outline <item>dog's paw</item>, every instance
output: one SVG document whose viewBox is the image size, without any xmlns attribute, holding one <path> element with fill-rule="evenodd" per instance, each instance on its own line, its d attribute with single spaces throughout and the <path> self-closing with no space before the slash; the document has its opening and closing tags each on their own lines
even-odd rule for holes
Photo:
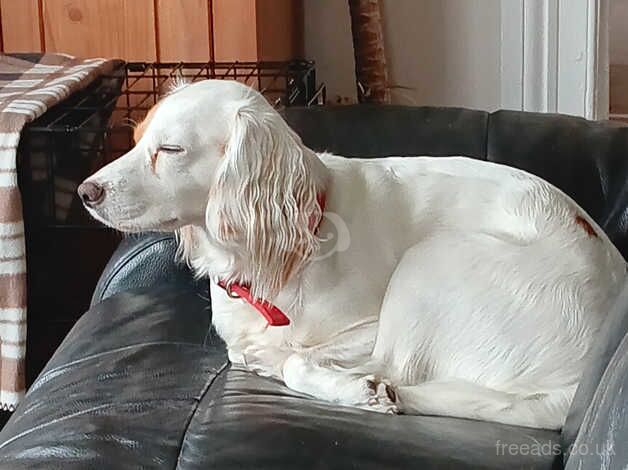
<svg viewBox="0 0 628 470">
<path fill-rule="evenodd" d="M 361 379 L 365 388 L 365 395 L 366 399 L 365 403 L 360 404 L 360 408 L 375 412 L 391 414 L 398 414 L 399 410 L 396 393 L 390 381 L 370 375 Z"/>
</svg>

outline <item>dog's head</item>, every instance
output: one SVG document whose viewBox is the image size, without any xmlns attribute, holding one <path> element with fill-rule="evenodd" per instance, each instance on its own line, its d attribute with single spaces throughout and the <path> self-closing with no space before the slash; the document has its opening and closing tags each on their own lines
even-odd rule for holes
<svg viewBox="0 0 628 470">
<path fill-rule="evenodd" d="M 164 98 L 152 108 L 134 132 L 135 147 L 126 154 L 88 178 L 79 187 L 78 192 L 89 213 L 100 221 L 121 231 L 171 231 L 188 224 L 202 224 L 210 189 L 216 181 L 220 165 L 226 161 L 227 144 L 234 127 L 238 104 L 257 102 L 256 95 L 241 85 L 224 81 L 207 81 L 182 87 Z"/>
<path fill-rule="evenodd" d="M 232 271 L 237 272 L 238 280 L 247 282 L 260 277 L 260 270 L 264 270 L 276 279 L 261 288 L 257 294 L 270 296 L 301 264 L 295 257 L 306 258 L 316 246 L 317 241 L 310 227 L 313 216 L 321 216 L 316 194 L 324 187 L 324 170 L 318 171 L 321 163 L 259 93 L 235 81 L 209 80 L 181 87 L 164 98 L 152 109 L 135 131 L 136 145 L 132 150 L 85 180 L 77 190 L 88 211 L 98 220 L 121 231 L 174 231 L 189 226 L 200 227 L 211 241 L 233 255 Z"/>
</svg>

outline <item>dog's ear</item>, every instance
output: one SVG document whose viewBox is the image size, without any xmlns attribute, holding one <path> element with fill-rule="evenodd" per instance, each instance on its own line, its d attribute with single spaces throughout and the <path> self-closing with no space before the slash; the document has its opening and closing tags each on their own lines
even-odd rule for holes
<svg viewBox="0 0 628 470">
<path fill-rule="evenodd" d="M 293 275 L 300 272 L 318 246 L 318 240 L 312 230 L 310 219 L 319 220 L 322 213 L 317 201 L 317 186 L 313 167 L 315 158 L 273 108 L 259 95 L 238 102 L 230 113 L 232 120 L 231 131 L 225 147 L 224 160 L 219 170 L 209 198 L 206 220 L 208 231 L 224 248 L 231 251 L 236 263 L 231 280 L 250 284 L 252 294 L 257 298 L 271 300 Z"/>
<path fill-rule="evenodd" d="M 193 260 L 198 249 L 198 241 L 196 236 L 194 227 L 190 225 L 182 227 L 175 232 L 175 236 L 177 241 L 176 260 L 185 262 L 188 266 L 192 266 Z"/>
</svg>

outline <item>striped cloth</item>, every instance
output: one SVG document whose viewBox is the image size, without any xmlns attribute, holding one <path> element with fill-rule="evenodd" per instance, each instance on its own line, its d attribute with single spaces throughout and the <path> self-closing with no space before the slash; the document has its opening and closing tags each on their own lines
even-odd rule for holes
<svg viewBox="0 0 628 470">
<path fill-rule="evenodd" d="M 102 73 L 110 73 L 115 62 L 102 59 L 81 60 L 62 54 L 24 54 L 9 56 L 0 54 L 0 408 L 12 412 L 25 392 L 26 305 L 27 301 L 24 227 L 20 192 L 17 185 L 17 149 L 23 127 L 46 112 L 49 108 L 85 86 Z"/>
</svg>

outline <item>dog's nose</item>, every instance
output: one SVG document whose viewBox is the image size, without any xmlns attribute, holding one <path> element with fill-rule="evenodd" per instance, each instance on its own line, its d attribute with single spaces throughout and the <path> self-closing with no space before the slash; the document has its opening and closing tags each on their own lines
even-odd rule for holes
<svg viewBox="0 0 628 470">
<path fill-rule="evenodd" d="M 91 182 L 85 182 L 80 184 L 77 190 L 79 196 L 85 205 L 89 207 L 92 207 L 100 203 L 104 198 L 105 192 L 103 187 L 95 183 Z"/>
</svg>

